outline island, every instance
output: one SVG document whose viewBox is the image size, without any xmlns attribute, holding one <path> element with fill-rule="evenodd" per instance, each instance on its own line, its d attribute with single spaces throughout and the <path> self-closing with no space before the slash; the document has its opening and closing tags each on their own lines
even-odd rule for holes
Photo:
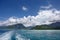
<svg viewBox="0 0 60 40">
<path fill-rule="evenodd" d="M 60 30 L 60 22 L 58 22 L 48 25 L 38 25 L 34 26 L 26 27 L 22 24 L 17 24 L 6 26 L 0 26 L 0 29 L 17 29 L 22 30 L 20 29 L 25 30 Z"/>
</svg>

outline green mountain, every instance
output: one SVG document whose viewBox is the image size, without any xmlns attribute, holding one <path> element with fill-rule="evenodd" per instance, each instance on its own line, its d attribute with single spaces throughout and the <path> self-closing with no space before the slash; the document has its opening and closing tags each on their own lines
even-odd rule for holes
<svg viewBox="0 0 60 40">
<path fill-rule="evenodd" d="M 60 30 L 60 22 L 55 22 L 57 23 L 53 23 L 49 25 L 36 25 L 36 26 L 31 28 L 31 30 L 35 29 L 36 30 L 49 30 L 53 29 L 56 30 Z"/>
<path fill-rule="evenodd" d="M 36 26 L 30 29 L 40 30 L 41 29 L 55 29 L 47 25 L 38 25 Z"/>
</svg>

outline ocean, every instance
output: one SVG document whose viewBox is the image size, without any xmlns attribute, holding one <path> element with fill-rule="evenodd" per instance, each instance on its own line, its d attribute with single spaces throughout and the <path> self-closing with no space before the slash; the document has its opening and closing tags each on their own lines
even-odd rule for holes
<svg viewBox="0 0 60 40">
<path fill-rule="evenodd" d="M 60 40 L 60 30 L 0 30 L 0 40 Z"/>
</svg>

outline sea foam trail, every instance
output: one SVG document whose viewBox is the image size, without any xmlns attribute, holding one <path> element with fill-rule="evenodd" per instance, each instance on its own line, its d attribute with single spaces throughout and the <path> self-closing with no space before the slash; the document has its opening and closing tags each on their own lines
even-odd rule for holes
<svg viewBox="0 0 60 40">
<path fill-rule="evenodd" d="M 16 37 L 18 40 L 30 40 L 30 39 L 20 35 L 21 34 L 15 33 L 17 34 Z"/>
<path fill-rule="evenodd" d="M 6 32 L 1 35 L 0 36 L 0 40 L 11 40 L 11 38 L 13 31 L 8 31 L 10 32 Z"/>
<path fill-rule="evenodd" d="M 10 32 L 6 32 L 1 35 L 0 36 L 0 40 L 31 40 L 27 38 L 26 38 L 23 36 L 19 34 L 14 32 L 15 31 L 8 31 Z"/>
</svg>

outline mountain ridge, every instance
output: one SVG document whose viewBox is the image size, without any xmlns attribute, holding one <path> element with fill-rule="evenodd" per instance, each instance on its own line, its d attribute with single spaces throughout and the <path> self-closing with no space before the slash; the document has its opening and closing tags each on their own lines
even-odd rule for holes
<svg viewBox="0 0 60 40">
<path fill-rule="evenodd" d="M 40 30 L 41 29 L 60 29 L 60 22 L 55 22 L 57 23 L 53 23 L 49 25 L 38 25 L 34 26 L 26 27 L 22 24 L 17 24 L 6 26 L 0 26 L 0 29 L 26 29 L 31 30 L 36 29 Z"/>
</svg>

